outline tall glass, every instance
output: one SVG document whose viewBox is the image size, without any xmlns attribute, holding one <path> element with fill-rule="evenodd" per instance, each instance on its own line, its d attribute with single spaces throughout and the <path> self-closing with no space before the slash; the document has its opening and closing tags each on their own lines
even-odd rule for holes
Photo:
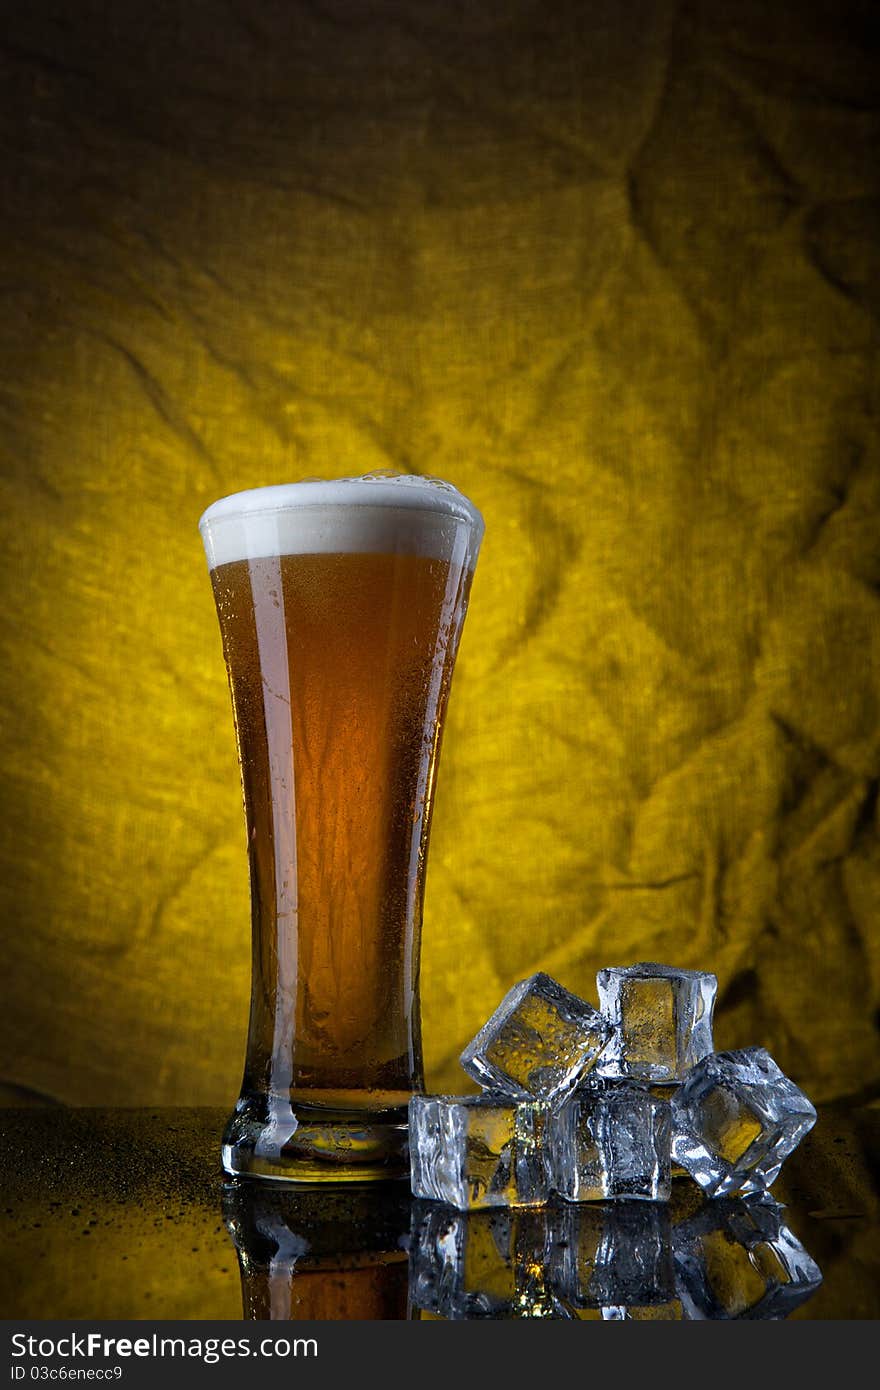
<svg viewBox="0 0 880 1390">
<path fill-rule="evenodd" d="M 307 482 L 255 490 L 222 499 L 207 510 L 199 523 L 211 573 L 231 691 L 244 797 L 252 907 L 252 980 L 249 1034 L 241 1094 L 222 1141 L 222 1166 L 231 1174 L 310 1182 L 383 1179 L 406 1171 L 406 1102 L 423 1085 L 419 1009 L 419 952 L 426 859 L 438 755 L 450 682 L 484 523 L 474 506 L 449 484 L 407 476 L 377 476 L 331 482 Z"/>
</svg>

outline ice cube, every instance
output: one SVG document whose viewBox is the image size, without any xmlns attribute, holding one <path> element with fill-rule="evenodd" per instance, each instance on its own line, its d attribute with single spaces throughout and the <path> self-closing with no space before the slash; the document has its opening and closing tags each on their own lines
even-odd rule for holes
<svg viewBox="0 0 880 1390">
<path fill-rule="evenodd" d="M 764 1191 L 774 1182 L 784 1161 L 816 1121 L 816 1110 L 762 1047 L 712 1054 L 696 1064 L 672 1100 L 673 1140 L 673 1160 L 686 1169 L 709 1196 L 746 1196 Z"/>
<path fill-rule="evenodd" d="M 567 1317 L 547 1285 L 547 1228 L 545 1211 L 534 1209 L 496 1209 L 464 1213 L 434 1202 L 417 1201 L 413 1205 L 410 1250 L 410 1295 L 413 1306 L 446 1319 L 482 1318 Z"/>
<path fill-rule="evenodd" d="M 627 1197 L 663 1202 L 670 1197 L 671 1119 L 669 1102 L 650 1093 L 647 1088 L 627 1082 L 598 1082 L 578 1088 L 549 1121 L 547 1146 L 551 1186 L 569 1200 L 583 1202 Z"/>
<path fill-rule="evenodd" d="M 680 1081 L 694 1064 L 713 1051 L 712 1016 L 718 983 L 714 974 L 673 968 L 655 963 L 642 963 L 624 967 L 612 967 L 598 971 L 597 982 L 601 1010 L 614 1028 L 614 1034 L 597 1067 L 598 1074 L 662 1083 Z"/>
<path fill-rule="evenodd" d="M 612 1203 L 589 1205 L 560 1204 L 550 1209 L 556 1223 L 551 1228 L 550 1257 L 551 1287 L 565 1306 L 575 1311 L 620 1306 L 635 1308 L 658 1307 L 670 1304 L 675 1299 L 669 1214 L 667 1204 L 650 1204 L 620 1201 Z"/>
<path fill-rule="evenodd" d="M 785 1223 L 783 1208 L 768 1198 L 747 1200 L 733 1199 L 707 1203 L 696 1215 L 675 1229 L 673 1242 L 677 1285 L 685 1316 L 689 1319 L 783 1319 L 812 1294 L 822 1282 L 821 1270 Z"/>
<path fill-rule="evenodd" d="M 462 1067 L 479 1084 L 513 1097 L 557 1102 L 589 1072 L 612 1038 L 613 1028 L 589 1003 L 570 993 L 545 974 L 538 973 L 514 986 L 460 1057 Z"/>
<path fill-rule="evenodd" d="M 409 1109 L 409 1137 L 412 1190 L 415 1196 L 441 1201 L 461 1209 L 497 1206 L 517 1206 L 539 1204 L 545 1201 L 549 1192 L 543 1139 L 548 1107 L 536 1102 L 513 1102 L 503 1096 L 486 1095 L 461 1097 L 416 1095 L 411 1098 Z"/>
</svg>

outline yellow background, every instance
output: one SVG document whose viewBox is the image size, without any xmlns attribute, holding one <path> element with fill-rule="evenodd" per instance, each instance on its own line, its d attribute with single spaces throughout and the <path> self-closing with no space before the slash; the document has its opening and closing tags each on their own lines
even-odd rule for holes
<svg viewBox="0 0 880 1390">
<path fill-rule="evenodd" d="M 597 967 L 649 958 L 719 973 L 718 1045 L 765 1044 L 815 1099 L 868 1093 L 877 1085 L 880 570 L 877 404 L 878 226 L 876 72 L 867 58 L 868 7 L 855 3 L 448 2 L 59 4 L 14 6 L 0 66 L 2 583 L 0 693 L 4 721 L 0 861 L 5 931 L 0 1071 L 6 1101 L 51 1098 L 74 1104 L 227 1104 L 238 1092 L 249 987 L 249 930 L 244 838 L 228 695 L 197 517 L 214 498 L 243 487 L 390 467 L 447 476 L 479 504 L 488 525 L 451 699 L 431 848 L 423 955 L 423 1015 L 429 1086 L 460 1089 L 457 1053 L 511 984 L 540 967 L 592 999 Z"/>
</svg>

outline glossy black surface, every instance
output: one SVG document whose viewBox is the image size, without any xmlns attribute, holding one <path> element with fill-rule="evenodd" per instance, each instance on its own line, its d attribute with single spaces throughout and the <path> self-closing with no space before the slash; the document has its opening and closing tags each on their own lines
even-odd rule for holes
<svg viewBox="0 0 880 1390">
<path fill-rule="evenodd" d="M 405 1183 L 339 1193 L 248 1184 L 224 1191 L 218 1157 L 224 1110 L 79 1110 L 37 1109 L 0 1111 L 0 1306 L 6 1318 L 243 1318 L 243 1307 L 250 1316 L 418 1317 L 405 1290 L 410 1200 Z M 786 1206 L 786 1223 L 820 1267 L 824 1280 L 816 1292 L 792 1312 L 795 1318 L 870 1318 L 880 1316 L 880 1228 L 877 1221 L 880 1106 L 822 1108 L 818 1125 L 787 1163 L 771 1195 Z M 703 1206 L 700 1192 L 685 1178 L 674 1183 L 673 1220 L 688 1220 Z"/>
</svg>

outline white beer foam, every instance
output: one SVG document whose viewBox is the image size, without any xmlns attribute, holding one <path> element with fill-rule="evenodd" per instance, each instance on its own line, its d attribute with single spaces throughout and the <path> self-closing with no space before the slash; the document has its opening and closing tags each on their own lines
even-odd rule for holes
<svg viewBox="0 0 880 1390">
<path fill-rule="evenodd" d="M 337 553 L 403 553 L 448 560 L 465 545 L 468 565 L 473 569 L 485 525 L 478 510 L 460 491 L 442 480 L 410 475 L 375 475 L 335 480 L 309 480 L 240 492 L 215 502 L 203 514 L 199 523 L 210 570 L 230 562 L 282 555 Z"/>
</svg>

